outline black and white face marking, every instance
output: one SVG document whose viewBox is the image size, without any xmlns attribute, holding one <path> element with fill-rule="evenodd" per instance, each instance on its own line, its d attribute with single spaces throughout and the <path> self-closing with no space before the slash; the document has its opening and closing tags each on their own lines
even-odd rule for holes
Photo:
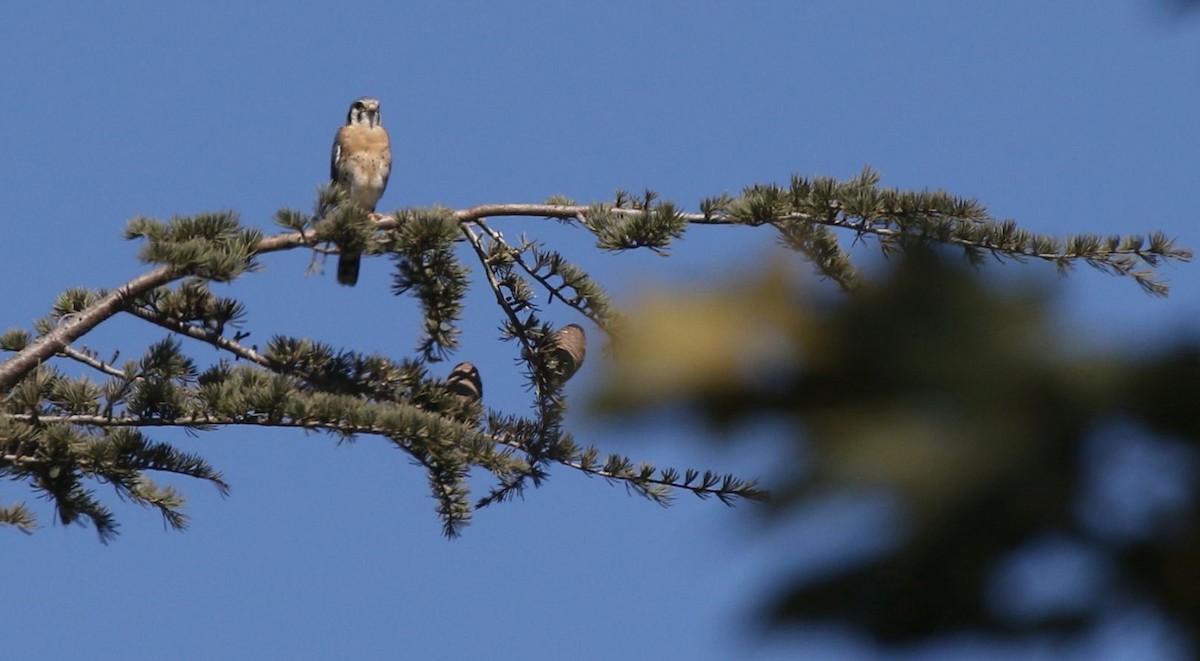
<svg viewBox="0 0 1200 661">
<path fill-rule="evenodd" d="M 354 101 L 351 106 L 347 118 L 347 125 L 355 124 L 360 125 L 365 125 L 369 128 L 374 128 L 380 125 L 379 102 L 375 99 L 368 97 L 363 97 Z"/>
</svg>

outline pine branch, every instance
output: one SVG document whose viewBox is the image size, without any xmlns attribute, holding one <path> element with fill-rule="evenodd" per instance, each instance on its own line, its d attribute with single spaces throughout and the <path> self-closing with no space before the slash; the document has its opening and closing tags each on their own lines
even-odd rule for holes
<svg viewBox="0 0 1200 661">
<path fill-rule="evenodd" d="M 180 277 L 173 269 L 160 267 L 135 278 L 101 297 L 96 303 L 60 325 L 50 332 L 34 340 L 17 353 L 0 364 L 0 391 L 7 391 L 38 365 L 61 351 L 67 346 L 122 309 L 125 302 Z"/>
<path fill-rule="evenodd" d="M 107 376 L 122 377 L 124 373 L 108 364 L 88 354 L 69 346 L 65 346 L 59 352 L 59 354 L 88 366 Z"/>
<path fill-rule="evenodd" d="M 444 360 L 457 348 L 460 331 L 458 324 L 462 314 L 464 297 L 468 288 L 467 269 L 460 265 L 453 246 L 463 226 L 451 218 L 448 210 L 436 208 L 428 211 L 418 210 L 406 212 L 398 229 L 387 233 L 391 253 L 395 259 L 395 272 L 391 291 L 397 295 L 411 292 L 419 302 L 423 320 L 423 330 L 417 349 L 426 361 Z"/>
<path fill-rule="evenodd" d="M 14 504 L 5 506 L 0 506 L 0 525 L 9 525 L 26 534 L 32 534 L 39 527 L 33 514 L 23 503 L 15 503 Z"/>
<path fill-rule="evenodd" d="M 511 254 L 498 244 L 493 245 L 499 250 L 487 250 L 469 225 L 463 225 L 463 231 L 481 263 L 498 304 L 505 313 L 507 320 L 504 329 L 507 337 L 519 339 L 521 347 L 521 359 L 527 368 L 526 375 L 534 392 L 537 417 L 530 434 L 531 441 L 523 445 L 523 449 L 530 457 L 531 470 L 516 477 L 514 488 L 519 488 L 525 480 L 532 479 L 535 485 L 539 484 L 541 472 L 540 467 L 557 453 L 563 441 L 562 421 L 565 413 L 565 405 L 562 399 L 562 383 L 555 381 L 553 373 L 548 367 L 554 349 L 553 330 L 549 325 L 539 323 L 530 300 L 531 294 L 524 280 L 510 270 Z M 531 310 L 524 320 L 520 319 L 518 311 Z M 496 274 L 499 269 L 506 271 L 503 279 Z M 512 296 L 504 296 L 503 288 L 507 288 Z"/>
<path fill-rule="evenodd" d="M 117 417 L 85 414 L 57 415 L 6 414 L 5 418 L 13 421 L 46 425 L 59 424 L 77 425 L 100 428 L 147 427 L 189 428 L 199 431 L 210 431 L 218 427 L 247 426 L 300 429 L 308 431 L 324 431 L 345 436 L 360 435 L 375 435 L 391 438 L 395 431 L 384 425 L 359 423 L 315 418 L 283 418 L 262 414 L 249 413 L 243 416 L 220 416 L 216 415 L 180 416 L 171 418 L 128 416 Z M 5 454 L 0 456 L 6 463 L 29 465 L 47 462 L 32 456 L 15 454 Z M 486 443 L 504 443 L 499 439 L 488 437 L 468 430 Z"/>
<path fill-rule="evenodd" d="M 536 344 L 527 332 L 528 324 L 521 321 L 513 307 L 503 293 L 500 281 L 496 274 L 488 255 L 479 238 L 471 228 L 471 224 L 463 224 L 462 231 L 475 252 L 484 272 L 486 280 L 499 306 L 507 317 L 509 324 L 522 347 L 522 355 L 528 358 L 537 355 Z M 538 394 L 547 391 L 547 383 L 535 370 L 532 374 Z"/>
<path fill-rule="evenodd" d="M 474 466 L 490 471 L 498 483 L 476 506 L 504 501 L 545 480 L 550 462 L 624 484 L 630 490 L 664 505 L 678 488 L 722 499 L 766 497 L 753 483 L 710 472 L 662 470 L 614 454 L 602 461 L 594 447 L 578 448 L 562 426 L 565 405 L 561 379 L 555 379 L 555 329 L 539 321 L 533 282 L 545 287 L 549 301 L 560 302 L 608 330 L 617 319 L 600 287 L 556 252 L 528 239 L 512 245 L 485 218 L 544 217 L 589 230 L 602 250 L 647 249 L 661 253 L 691 225 L 771 225 L 784 243 L 845 289 L 855 287 L 860 277 L 835 234 L 875 240 L 885 253 L 938 244 L 959 248 L 975 264 L 986 258 L 1051 261 L 1063 272 L 1079 261 L 1114 275 L 1131 277 L 1150 294 L 1166 295 L 1166 285 L 1155 279 L 1155 270 L 1168 261 L 1188 261 L 1193 255 L 1162 235 L 1119 237 L 1037 235 L 990 216 L 980 204 L 938 191 L 905 192 L 879 186 L 879 175 L 868 168 L 848 180 L 794 177 L 788 186 L 762 185 L 701 201 L 699 213 L 685 213 L 650 191 L 639 197 L 619 192 L 612 203 L 580 205 L 558 198 L 547 204 L 490 204 L 461 209 L 407 209 L 388 216 L 354 213 L 337 190 L 322 190 L 312 215 L 284 209 L 274 219 L 289 231 L 270 237 L 240 226 L 235 213 L 223 212 L 159 221 L 141 218 L 129 222 L 125 235 L 146 240 L 139 257 L 157 266 L 110 292 L 70 289 L 56 300 L 49 315 L 34 323 L 35 339 L 22 329 L 0 333 L 0 350 L 15 353 L 0 365 L 0 475 L 25 477 L 54 500 L 62 521 L 91 520 L 104 540 L 115 533 L 115 519 L 81 484 L 87 476 L 112 482 L 121 496 L 159 510 L 172 528 L 185 526 L 178 494 L 143 479 L 142 470 L 173 470 L 207 479 L 215 476 L 170 448 L 111 435 L 122 427 L 169 426 L 202 431 L 225 425 L 282 426 L 329 432 L 346 441 L 364 433 L 389 438 L 425 470 L 447 535 L 455 535 L 470 518 L 466 475 Z M 486 432 L 479 430 L 480 403 L 467 404 L 425 373 L 424 360 L 395 361 L 278 335 L 263 353 L 223 334 L 226 325 L 237 327 L 244 313 L 240 303 L 212 295 L 206 282 L 228 281 L 255 270 L 260 255 L 298 248 L 333 254 L 326 244 L 398 256 L 397 290 L 415 292 L 422 305 L 426 330 L 419 349 L 428 361 L 454 350 L 468 271 L 457 263 L 454 245 L 460 232 L 471 246 L 504 318 L 505 339 L 517 339 L 537 412 L 531 419 L 488 416 Z M 171 337 L 150 347 L 142 359 L 117 368 L 70 344 L 120 311 L 214 347 L 248 364 L 232 368 L 226 359 L 202 372 Z M 102 385 L 61 375 L 47 361 L 58 355 L 109 377 Z M 86 454 L 121 441 L 131 450 L 102 463 Z M 23 509 L 0 508 L 0 522 L 29 528 Z M 91 438 L 97 428 L 105 430 L 106 439 Z"/>
<path fill-rule="evenodd" d="M 1028 257 L 1052 262 L 1063 268 L 1078 260 L 1113 273 L 1134 277 L 1144 289 L 1159 296 L 1167 290 L 1146 272 L 1110 260 L 1129 256 L 1156 268 L 1160 260 L 1189 261 L 1193 256 L 1191 250 L 1174 248 L 1172 240 L 1157 234 L 1149 247 L 1065 250 L 1051 237 L 1029 235 L 1017 245 L 1002 240 L 1008 225 L 987 217 L 979 208 L 942 194 L 911 194 L 907 197 L 892 189 L 875 190 L 873 211 L 866 211 L 867 203 L 845 208 L 834 195 L 832 179 L 798 180 L 819 194 L 815 199 L 792 195 L 807 211 L 772 210 L 742 198 L 743 206 L 727 196 L 703 201 L 701 213 L 672 212 L 672 217 L 691 224 L 722 225 L 809 223 L 847 230 L 858 236 L 874 235 L 894 245 L 899 238 L 913 235 L 1012 258 Z M 10 388 L 31 369 L 54 355 L 118 311 L 122 303 L 189 274 L 161 266 L 118 287 L 69 321 L 39 338 L 0 365 L 0 391 Z M 578 222 L 596 207 L 579 205 L 530 204 L 485 204 L 451 212 L 451 217 L 461 224 L 492 217 L 543 217 Z M 320 241 L 316 236 L 300 230 L 259 239 L 247 253 L 251 256 L 298 248 L 314 248 Z M 395 215 L 373 218 L 376 231 L 394 230 L 400 225 Z M 645 216 L 645 210 L 613 206 L 603 209 L 614 217 Z M 849 182 L 856 186 L 873 186 L 872 178 Z M 970 230 L 974 224 L 984 226 L 984 230 Z M 594 230 L 589 222 L 580 223 Z"/>
<path fill-rule="evenodd" d="M 225 337 L 216 331 L 173 319 L 147 307 L 134 304 L 128 304 L 121 309 L 126 312 L 170 331 L 207 343 L 216 348 L 227 352 L 239 358 L 269 369 L 273 367 L 272 362 L 254 349 L 245 346 L 234 340 Z"/>
<path fill-rule="evenodd" d="M 519 446 L 530 456 L 529 469 L 512 477 L 506 489 L 519 492 L 530 479 L 536 487 L 544 474 L 543 466 L 562 438 L 561 423 L 565 409 L 561 401 L 561 383 L 555 388 L 546 369 L 541 368 L 547 363 L 538 357 L 549 355 L 552 332 L 547 325 L 537 329 L 538 321 L 532 311 L 523 322 L 518 315 L 516 307 L 529 308 L 529 293 L 523 289 L 523 282 L 516 278 L 506 278 L 505 283 L 512 294 L 512 300 L 504 295 L 501 282 L 493 265 L 492 256 L 469 225 L 463 225 L 463 232 L 476 254 L 484 271 L 488 284 L 507 319 L 505 330 L 508 337 L 517 339 L 521 346 L 521 357 L 527 368 L 526 375 L 535 393 L 535 407 L 538 413 L 536 422 L 528 429 L 530 441 Z M 496 256 L 508 260 L 512 256 L 505 251 Z"/>
<path fill-rule="evenodd" d="M 588 448 L 577 461 L 559 461 L 564 465 L 605 479 L 610 482 L 622 482 L 641 495 L 664 505 L 670 504 L 670 493 L 657 488 L 689 491 L 701 498 L 718 497 L 725 505 L 732 505 L 737 498 L 760 502 L 768 499 L 768 492 L 757 488 L 757 480 L 743 481 L 729 474 L 722 475 L 707 471 L 703 473 L 690 469 L 681 476 L 677 470 L 668 468 L 656 472 L 654 465 L 644 464 L 634 467 L 628 458 L 612 454 L 603 465 L 597 466 L 594 462 L 595 448 Z"/>
<path fill-rule="evenodd" d="M 489 235 L 494 243 L 504 248 L 514 262 L 529 276 L 545 287 L 551 300 L 556 299 L 592 321 L 600 328 L 608 329 L 613 314 L 607 310 L 607 300 L 597 301 L 595 297 L 577 296 L 569 299 L 563 294 L 563 290 L 569 287 L 578 292 L 578 284 L 565 282 L 562 286 L 554 286 L 546 276 L 542 275 L 537 268 L 529 265 L 524 259 L 521 251 L 508 244 L 501 233 L 490 228 L 484 221 L 480 220 L 473 223 Z M 603 303 L 598 312 L 593 311 L 598 307 L 596 303 Z"/>
<path fill-rule="evenodd" d="M 178 417 L 172 419 L 129 417 L 109 417 L 98 415 L 49 415 L 9 414 L 8 420 L 46 425 L 74 425 L 99 428 L 153 428 L 157 427 L 186 428 L 205 431 L 223 427 L 240 427 L 244 426 L 297 429 L 308 431 L 323 431 L 344 436 L 369 435 L 386 437 L 411 453 L 414 447 L 402 437 L 397 437 L 395 429 L 383 425 L 355 423 L 337 420 L 275 418 L 267 415 L 236 417 L 224 417 L 211 415 Z M 599 465 L 586 457 L 594 455 L 594 449 L 590 448 L 578 459 L 554 459 L 560 465 L 612 481 L 627 483 L 641 494 L 659 502 L 667 502 L 661 495 L 650 492 L 646 487 L 653 485 L 689 491 L 701 497 L 716 496 L 726 503 L 738 498 L 757 501 L 766 499 L 766 492 L 755 488 L 755 481 L 739 481 L 731 476 L 687 470 L 682 477 L 674 469 L 662 469 L 656 477 L 652 466 L 648 473 L 643 466 L 634 471 L 628 459 L 614 455 L 607 462 Z M 503 446 L 522 451 L 529 451 L 528 445 L 509 436 L 489 435 L 460 426 L 461 430 L 478 442 L 491 446 Z M 50 459 L 6 453 L 0 455 L 0 464 L 29 467 L 52 464 Z M 418 459 L 419 464 L 428 468 L 425 462 Z M 704 475 L 704 480 L 696 481 L 699 475 Z"/>
</svg>

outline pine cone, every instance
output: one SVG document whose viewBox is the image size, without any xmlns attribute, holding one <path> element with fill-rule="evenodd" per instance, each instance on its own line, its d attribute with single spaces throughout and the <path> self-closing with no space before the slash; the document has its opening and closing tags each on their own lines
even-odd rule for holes
<svg viewBox="0 0 1200 661">
<path fill-rule="evenodd" d="M 555 355 L 558 362 L 558 383 L 563 383 L 572 377 L 582 364 L 584 360 L 586 351 L 586 338 L 583 328 L 573 323 L 565 326 L 555 334 L 554 341 L 556 346 Z"/>
</svg>

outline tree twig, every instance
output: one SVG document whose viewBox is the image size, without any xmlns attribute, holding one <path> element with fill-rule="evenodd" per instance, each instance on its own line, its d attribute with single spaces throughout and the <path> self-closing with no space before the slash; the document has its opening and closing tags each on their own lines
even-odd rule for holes
<svg viewBox="0 0 1200 661">
<path fill-rule="evenodd" d="M 70 346 L 65 346 L 59 352 L 59 354 L 88 366 L 106 375 L 121 378 L 125 376 L 124 372 L 115 368 L 112 366 Z"/>
<path fill-rule="evenodd" d="M 100 298 L 96 303 L 80 311 L 48 333 L 38 338 L 17 353 L 0 364 L 0 391 L 7 391 L 38 365 L 58 353 L 64 348 L 122 309 L 125 302 L 170 282 L 178 276 L 173 269 L 163 266 L 136 277 Z"/>
<path fill-rule="evenodd" d="M 272 371 L 276 371 L 274 366 L 268 358 L 255 350 L 223 336 L 215 331 L 198 327 L 194 325 L 169 318 L 159 313 L 141 306 L 131 304 L 123 307 L 123 311 L 166 329 L 207 343 L 219 349 L 224 350 L 240 358 L 257 364 Z"/>
<path fill-rule="evenodd" d="M 364 434 L 381 436 L 399 443 L 410 454 L 415 454 L 387 430 L 374 425 L 358 425 L 345 422 L 330 422 L 311 420 L 270 419 L 265 417 L 223 418 L 206 416 L 163 419 L 74 414 L 70 415 L 36 415 L 36 421 L 39 425 L 68 424 L 98 427 L 186 427 L 197 429 L 236 426 L 250 426 L 328 431 L 350 434 Z M 639 475 L 623 475 L 595 466 L 585 466 L 578 462 L 560 458 L 551 460 L 566 467 L 609 480 L 642 484 L 651 484 L 709 495 L 732 495 L 724 489 L 688 485 L 679 480 L 670 480 L 659 477 L 647 477 Z M 44 460 L 32 457 L 6 454 L 0 456 L 0 462 L 12 464 L 33 465 Z M 490 442 L 520 450 L 528 450 L 521 444 L 512 440 L 475 432 Z M 7 419 L 34 423 L 35 416 L 27 414 L 8 414 Z M 761 498 L 761 492 L 751 489 L 745 497 L 752 499 Z"/>
<path fill-rule="evenodd" d="M 54 330 L 36 339 L 0 364 L 0 391 L 7 391 L 39 364 L 59 353 L 67 346 L 122 309 L 126 302 L 187 275 L 166 266 L 159 266 L 132 279 L 106 294 L 97 302 L 60 323 Z M 464 225 L 490 217 L 544 217 L 571 220 L 586 218 L 591 207 L 580 205 L 521 204 L 487 204 L 454 211 L 453 218 Z M 949 244 L 1048 261 L 1084 260 L 1097 265 L 1106 265 L 1105 259 L 1114 256 L 1130 256 L 1146 259 L 1147 251 L 1132 248 L 1107 250 L 1101 256 L 1068 252 L 1052 253 L 1016 250 L 952 235 L 941 240 Z M 792 213 L 779 216 L 775 222 L 801 221 L 888 238 L 898 238 L 908 235 L 906 230 L 879 226 L 872 221 L 855 222 L 840 212 L 830 217 L 821 217 L 808 214 Z M 314 247 L 318 242 L 311 236 L 295 230 L 261 239 L 251 253 L 255 255 L 303 247 Z M 744 223 L 726 214 L 679 213 L 679 217 L 690 223 L 710 225 L 735 225 Z M 372 218 L 378 230 L 396 229 L 399 222 L 395 216 L 382 215 Z M 635 215 L 645 213 L 642 209 L 611 207 L 606 212 L 616 215 Z M 1190 251 L 1182 251 L 1164 258 L 1190 260 Z"/>
<path fill-rule="evenodd" d="M 489 286 L 498 304 L 502 309 L 511 323 L 524 350 L 528 356 L 536 355 L 536 350 L 525 331 L 525 324 L 521 321 L 504 296 L 500 283 L 496 277 L 481 242 L 469 225 L 478 223 L 462 223 L 462 230 L 478 258 Z M 533 375 L 540 394 L 545 387 L 535 370 Z"/>
<path fill-rule="evenodd" d="M 566 305 L 592 321 L 600 328 L 605 328 L 605 324 L 589 311 L 582 307 L 577 303 L 566 299 L 562 294 L 560 288 L 556 288 L 545 278 L 525 262 L 520 252 L 507 243 L 500 232 L 492 229 L 482 220 L 478 220 L 473 223 L 482 229 L 495 241 L 503 245 L 508 249 L 514 260 L 529 276 L 543 285 L 547 290 L 552 301 L 555 297 Z"/>
</svg>

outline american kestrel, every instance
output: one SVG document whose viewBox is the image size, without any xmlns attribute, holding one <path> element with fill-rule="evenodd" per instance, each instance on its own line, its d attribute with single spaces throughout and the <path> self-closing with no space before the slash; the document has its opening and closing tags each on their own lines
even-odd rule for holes
<svg viewBox="0 0 1200 661">
<path fill-rule="evenodd" d="M 483 392 L 483 388 L 480 374 L 476 367 L 470 362 L 462 362 L 455 366 L 448 375 L 446 384 L 447 390 L 464 399 L 471 400 L 481 400 Z"/>
<path fill-rule="evenodd" d="M 556 346 L 555 354 L 558 364 L 558 382 L 563 383 L 570 379 L 582 364 L 584 360 L 586 351 L 586 338 L 583 328 L 577 324 L 572 323 L 565 326 L 555 334 L 554 341 Z"/>
<path fill-rule="evenodd" d="M 334 183 L 343 186 L 349 196 L 349 200 L 369 213 L 374 213 L 376 206 L 386 187 L 390 172 L 391 158 L 388 134 L 382 126 L 378 100 L 370 97 L 360 97 L 350 105 L 345 125 L 339 128 L 332 146 L 331 169 L 331 178 Z M 342 252 L 338 259 L 337 280 L 341 285 L 354 286 L 357 281 L 362 254 Z"/>
</svg>

